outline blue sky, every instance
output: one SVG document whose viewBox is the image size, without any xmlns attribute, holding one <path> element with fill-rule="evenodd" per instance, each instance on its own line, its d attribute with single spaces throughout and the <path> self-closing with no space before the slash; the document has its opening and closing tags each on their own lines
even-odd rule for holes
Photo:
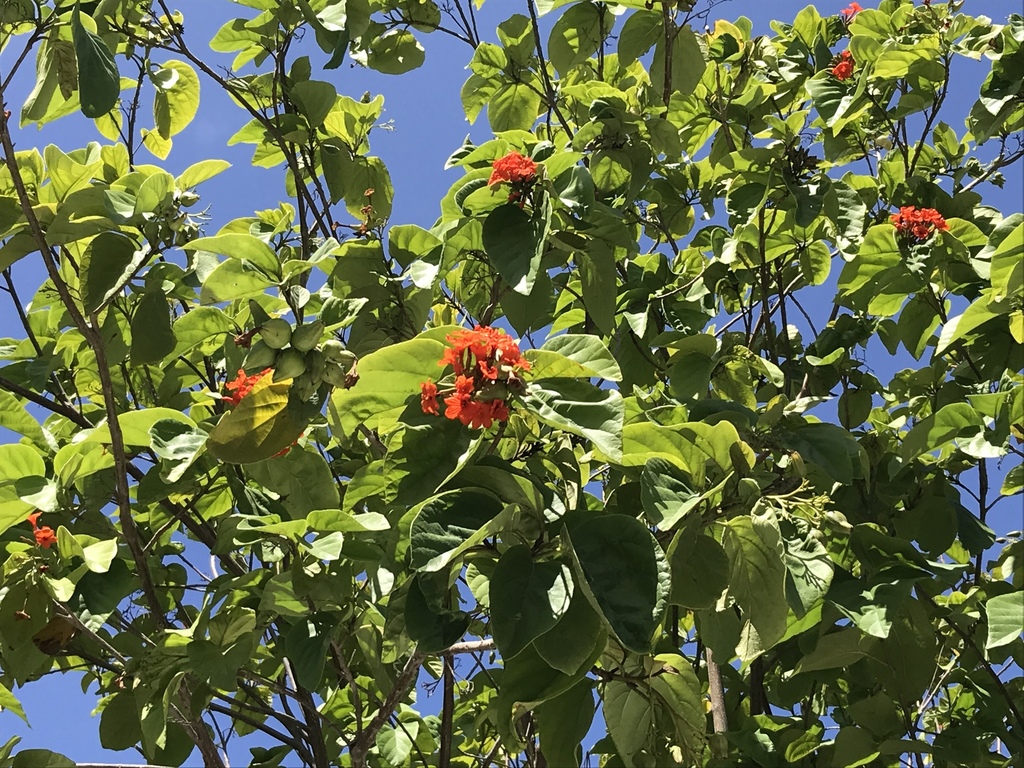
<svg viewBox="0 0 1024 768">
<path fill-rule="evenodd" d="M 388 164 L 397 191 L 392 222 L 431 226 L 438 213 L 438 201 L 462 171 L 442 171 L 445 160 L 469 132 L 477 143 L 490 137 L 485 118 L 470 127 L 464 119 L 458 91 L 467 75 L 464 68 L 472 53 L 466 45 L 444 35 L 420 36 L 428 53 L 423 68 L 397 78 L 381 75 L 347 62 L 339 69 L 313 76 L 333 82 L 339 92 L 357 98 L 365 91 L 385 94 L 384 129 L 373 130 L 370 147 Z M 199 159 L 224 158 L 234 165 L 228 172 L 202 185 L 203 206 L 210 206 L 210 234 L 230 219 L 273 207 L 285 198 L 281 171 L 250 167 L 251 148 L 245 145 L 226 146 L 226 141 L 248 118 L 209 82 L 203 80 L 200 116 L 177 138 L 166 168 L 176 174 Z M 106 752 L 98 745 L 98 718 L 89 717 L 95 698 L 81 693 L 78 676 L 52 675 L 17 692 L 34 727 L 29 729 L 10 712 L 0 713 L 0 745 L 13 733 L 24 737 L 19 748 L 43 747 L 60 751 L 80 762 L 141 762 L 129 753 Z M 225 0 L 181 0 L 173 5 L 184 13 L 188 35 L 198 52 L 224 21 L 251 10 Z M 14 133 L 15 143 L 22 149 L 54 143 L 68 151 L 90 140 L 104 141 L 84 119 L 72 115 L 37 132 L 33 126 Z M 717 5 L 709 19 L 749 16 L 757 34 L 771 34 L 770 19 L 791 20 L 807 2 L 790 0 L 759 2 L 733 0 Z M 947 109 L 952 116 L 965 115 L 988 64 L 960 59 L 954 72 L 956 80 Z M 985 187 L 986 200 L 1006 213 L 1022 209 L 1020 167 L 1009 172 L 1005 190 Z M 487 0 L 479 16 L 481 35 L 492 40 L 494 25 L 506 16 L 524 10 L 526 4 L 515 0 Z M 998 20 L 1021 6 L 1004 0 L 971 0 L 965 9 L 975 15 L 986 14 Z M 13 274 L 19 286 L 37 286 L 43 275 L 37 259 L 29 258 L 15 265 Z M 994 521 L 999 532 L 1019 524 L 1019 502 L 1006 502 Z M 32 86 L 28 78 L 21 76 L 8 93 L 8 107 L 16 112 Z M 9 302 L 0 302 L 0 329 L 17 323 Z M 245 764 L 250 756 L 241 739 L 231 755 L 232 765 Z M 817 5 L 824 14 L 836 12 L 847 4 L 840 0 Z M 14 47 L 0 55 L 0 72 L 13 63 Z M 310 50 L 314 63 L 326 60 L 317 50 Z M 227 66 L 231 57 L 218 56 L 218 63 Z M 953 128 L 962 133 L 962 122 L 956 117 Z M 140 162 L 159 162 L 141 153 Z M 31 64 L 22 74 L 32 76 Z M 23 300 L 32 294 L 23 288 Z"/>
</svg>

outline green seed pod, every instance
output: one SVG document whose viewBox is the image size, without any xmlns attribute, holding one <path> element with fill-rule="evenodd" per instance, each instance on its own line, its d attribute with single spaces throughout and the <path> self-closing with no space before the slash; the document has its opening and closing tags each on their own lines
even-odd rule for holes
<svg viewBox="0 0 1024 768">
<path fill-rule="evenodd" d="M 259 326 L 267 322 L 271 319 L 266 311 L 258 302 L 253 299 L 249 299 L 248 304 L 249 309 L 254 325 Z"/>
<path fill-rule="evenodd" d="M 297 327 L 291 335 L 291 345 L 300 352 L 307 352 L 316 347 L 319 342 L 324 330 L 324 325 L 322 321 L 316 320 L 314 322 Z"/>
<path fill-rule="evenodd" d="M 325 368 L 325 359 L 323 353 L 318 350 L 314 349 L 306 353 L 304 360 L 306 365 L 307 371 L 315 382 L 319 382 L 323 379 L 323 375 Z"/>
<path fill-rule="evenodd" d="M 256 370 L 260 371 L 273 366 L 278 355 L 278 351 L 272 348 L 263 340 L 259 339 L 253 343 L 243 363 L 243 368 L 247 371 L 252 371 Z"/>
<path fill-rule="evenodd" d="M 296 377 L 293 381 L 291 391 L 300 401 L 307 401 L 315 394 L 318 383 L 308 372 Z"/>
<path fill-rule="evenodd" d="M 344 387 L 346 382 L 347 369 L 343 366 L 333 363 L 327 363 L 324 370 L 323 380 L 335 387 Z"/>
<path fill-rule="evenodd" d="M 287 349 L 282 351 L 276 360 L 274 378 L 275 382 L 287 379 L 293 379 L 303 374 L 306 370 L 306 366 L 303 354 L 294 349 Z"/>
<path fill-rule="evenodd" d="M 332 338 L 322 344 L 320 348 L 328 362 L 341 363 L 347 353 L 345 345 L 339 340 Z"/>
<path fill-rule="evenodd" d="M 292 336 L 292 330 L 290 324 L 282 318 L 273 318 L 264 323 L 260 327 L 260 334 L 269 347 L 276 349 L 282 349 L 288 345 Z"/>
</svg>

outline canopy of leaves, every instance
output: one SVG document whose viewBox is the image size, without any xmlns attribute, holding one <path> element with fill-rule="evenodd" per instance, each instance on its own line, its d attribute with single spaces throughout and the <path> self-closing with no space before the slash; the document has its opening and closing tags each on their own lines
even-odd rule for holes
<svg viewBox="0 0 1024 768">
<path fill-rule="evenodd" d="M 31 93 L 0 119 L 0 265 L 16 315 L 0 345 L 0 425 L 18 441 L 0 445 L 0 711 L 0 718 L 23 716 L 16 691 L 53 671 L 83 677 L 107 749 L 140 751 L 147 764 L 222 766 L 231 741 L 259 733 L 251 766 L 575 765 L 638 766 L 1005 766 L 1024 753 L 1024 534 L 991 526 L 1024 490 L 1024 214 L 999 210 L 984 198 L 1024 156 L 1024 17 L 971 17 L 957 3 L 891 1 L 823 16 L 813 5 L 758 36 L 747 19 L 713 21 L 697 2 L 553 0 L 485 3 L 511 15 L 489 36 L 476 23 L 483 0 L 245 0 L 209 42 L 161 0 L 12 1 L 0 5 L 0 42 L 10 57 L 1 89 L 22 77 Z M 347 61 L 396 77 L 422 65 L 433 31 L 465 43 L 464 118 L 488 123 L 488 140 L 451 148 L 455 180 L 430 224 L 392 221 L 404 174 L 370 153 L 384 98 L 339 94 L 330 72 Z M 175 175 L 164 169 L 176 135 L 204 114 L 199 83 L 238 105 L 234 143 L 252 146 L 252 164 L 278 173 L 287 198 L 213 230 L 202 185 L 229 167 L 212 157 Z M 77 148 L 32 148 L 36 130 L 62 118 L 103 137 Z M 0 747 L 0 768 L 72 765 L 73 751 L 19 750 L 16 737 Z M 951 72 L 970 59 L 988 73 L 963 114 L 950 108 Z M 15 284 L 11 267 L 23 261 L 46 268 L 42 286 Z M 419 679 L 436 681 L 439 701 L 416 694 Z"/>
</svg>

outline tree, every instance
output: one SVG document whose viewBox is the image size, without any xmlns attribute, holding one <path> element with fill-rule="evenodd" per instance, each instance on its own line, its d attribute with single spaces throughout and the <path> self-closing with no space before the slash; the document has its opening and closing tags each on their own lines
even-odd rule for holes
<svg viewBox="0 0 1024 768">
<path fill-rule="evenodd" d="M 579 765 L 585 747 L 604 765 L 1004 766 L 1024 752 L 1024 542 L 1019 531 L 999 537 L 986 520 L 996 504 L 1024 491 L 1024 214 L 1004 215 L 981 197 L 1024 153 L 1024 17 L 1001 23 L 961 13 L 959 2 L 892 0 L 823 17 L 812 5 L 760 37 L 745 18 L 703 30 L 709 9 L 680 2 L 524 0 L 488 43 L 479 34 L 474 4 L 457 0 L 244 0 L 250 13 L 222 27 L 206 49 L 164 0 L 7 1 L 0 10 L 0 43 L 15 60 L 0 79 L 4 91 L 36 60 L 34 89 L 0 119 L 0 266 L 21 326 L 0 348 L 0 424 L 21 440 L 0 446 L 0 707 L 19 712 L 15 690 L 56 669 L 95 683 L 101 741 L 157 764 L 223 766 L 227 741 L 258 732 L 275 746 L 254 748 L 252 766 Z M 397 76 L 422 64 L 421 36 L 443 32 L 473 49 L 461 98 L 470 122 L 485 114 L 495 138 L 455 149 L 448 164 L 463 169 L 431 227 L 393 223 L 390 170 L 369 149 L 384 101 L 338 94 L 329 74 L 346 59 Z M 228 166 L 211 158 L 175 176 L 162 169 L 178 133 L 201 113 L 199 81 L 227 92 L 240 109 L 235 141 L 253 145 L 253 164 L 280 169 L 289 200 L 212 230 L 199 208 L 203 184 Z M 19 127 L 85 117 L 105 139 L 79 149 L 14 147 Z M 968 115 L 949 113 L 950 72 L 959 58 L 985 59 L 990 70 Z M 0 747 L 0 766 L 73 765 L 57 753 L 24 749 Z M 10 268 L 22 259 L 42 262 L 48 277 L 25 305 Z M 414 697 L 421 675 L 440 686 L 440 714 Z M 225 70 L 213 53 L 235 54 Z"/>
</svg>

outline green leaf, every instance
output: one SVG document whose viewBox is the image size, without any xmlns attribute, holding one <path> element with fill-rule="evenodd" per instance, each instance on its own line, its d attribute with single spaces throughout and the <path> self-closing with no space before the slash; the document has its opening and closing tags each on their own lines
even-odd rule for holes
<svg viewBox="0 0 1024 768">
<path fill-rule="evenodd" d="M 816 647 L 796 663 L 795 672 L 799 674 L 831 669 L 849 667 L 871 654 L 877 639 L 865 634 L 855 627 L 847 627 L 818 638 Z"/>
<path fill-rule="evenodd" d="M 226 256 L 231 259 L 241 260 L 258 267 L 266 276 L 281 277 L 281 265 L 276 253 L 262 240 L 252 235 L 241 233 L 228 233 L 211 237 L 199 238 L 188 243 L 185 248 L 190 251 L 206 251 Z"/>
<path fill-rule="evenodd" d="M 798 452 L 803 460 L 817 465 L 830 477 L 839 483 L 850 484 L 855 476 L 855 467 L 859 467 L 860 448 L 855 438 L 847 431 L 836 425 L 821 423 L 807 423 L 787 429 L 784 439 L 790 447 Z"/>
<path fill-rule="evenodd" d="M 306 118 L 310 128 L 316 128 L 323 124 L 324 120 L 334 107 L 337 95 L 335 87 L 328 82 L 311 80 L 306 80 L 293 85 L 288 95 L 299 110 Z"/>
<path fill-rule="evenodd" d="M 100 718 L 99 735 L 101 745 L 106 749 L 119 751 L 132 748 L 141 741 L 142 735 L 138 709 L 134 695 L 130 690 L 117 692 L 107 699 Z"/>
<path fill-rule="evenodd" d="M 590 730 L 596 710 L 596 703 L 593 690 L 593 683 L 585 678 L 558 696 L 544 702 L 535 709 L 534 716 L 540 735 L 540 746 L 549 765 L 567 768 L 579 768 L 583 754 L 580 744 Z"/>
<path fill-rule="evenodd" d="M 483 540 L 499 524 L 503 506 L 497 498 L 484 490 L 467 488 L 441 494 L 424 503 L 413 521 L 410 531 L 410 550 L 412 567 L 417 571 L 432 572 L 440 570 L 470 547 Z"/>
<path fill-rule="evenodd" d="M 617 279 L 615 253 L 613 248 L 602 241 L 593 241 L 586 252 L 577 256 L 582 287 L 582 298 L 588 316 L 601 333 L 611 333 L 614 328 L 618 285 Z"/>
<path fill-rule="evenodd" d="M 561 429 L 592 441 L 594 446 L 613 461 L 622 460 L 622 425 L 624 417 L 624 408 L 622 398 L 617 390 L 598 388 L 586 382 L 574 379 L 544 379 L 531 382 L 521 400 L 527 409 L 542 422 L 556 429 Z"/>
<path fill-rule="evenodd" d="M 490 579 L 489 594 L 491 629 L 495 642 L 505 659 L 514 657 L 539 636 L 551 629 L 568 610 L 573 591 L 573 581 L 568 568 L 557 562 L 534 562 L 530 548 L 523 545 L 515 545 L 502 555 Z"/>
<path fill-rule="evenodd" d="M 550 220 L 550 205 L 546 202 L 531 215 L 512 203 L 500 206 L 489 213 L 483 224 L 483 244 L 489 261 L 506 282 L 517 292 L 524 295 L 531 294 L 539 270 Z"/>
<path fill-rule="evenodd" d="M 655 709 L 651 698 L 640 689 L 621 681 L 611 681 L 605 685 L 602 697 L 604 718 L 610 735 L 619 754 L 628 765 L 634 765 L 632 757 L 645 748 L 650 752 L 656 737 Z"/>
<path fill-rule="evenodd" d="M 639 520 L 622 515 L 611 514 L 592 518 L 572 529 L 570 536 L 577 563 L 590 598 L 623 646 L 639 653 L 648 652 L 665 608 L 670 588 L 670 572 L 664 553 L 648 529 Z"/>
<path fill-rule="evenodd" d="M 729 559 L 721 544 L 710 536 L 701 534 L 689 526 L 683 528 L 675 535 L 667 553 L 672 573 L 672 588 L 668 599 L 669 603 L 693 609 L 707 609 L 715 605 L 728 585 Z"/>
<path fill-rule="evenodd" d="M 531 377 L 539 379 L 558 378 L 599 378 L 611 381 L 621 381 L 621 371 L 617 362 L 603 341 L 597 336 L 577 334 L 562 334 L 549 338 L 540 349 L 527 350 L 524 355 L 531 364 Z"/>
<path fill-rule="evenodd" d="M 999 301 L 1008 297 L 1020 297 L 1024 291 L 1024 221 L 1000 242 L 992 254 L 991 261 L 992 300 Z"/>
<path fill-rule="evenodd" d="M 28 725 L 28 720 L 20 703 L 7 687 L 0 683 L 0 712 L 7 710 L 13 712 Z"/>
<path fill-rule="evenodd" d="M 599 49 L 603 37 L 608 33 L 612 20 L 605 18 L 606 10 L 602 7 L 588 3 L 574 5 L 559 17 L 552 27 L 548 43 L 548 53 L 550 61 L 563 77 L 573 66 L 585 61 Z"/>
<path fill-rule="evenodd" d="M 330 402 L 329 419 L 338 436 L 351 437 L 363 426 L 385 433 L 397 424 L 406 408 L 411 407 L 419 410 L 420 385 L 427 380 L 435 380 L 442 370 L 438 365 L 446 346 L 441 340 L 455 328 L 448 327 L 434 330 L 411 340 L 384 347 L 361 358 L 358 363 L 359 383 L 350 389 L 335 389 Z"/>
<path fill-rule="evenodd" d="M 902 447 L 902 456 L 905 461 L 910 461 L 924 454 L 941 448 L 958 437 L 969 437 L 984 429 L 984 421 L 975 409 L 967 403 L 951 403 L 943 406 L 940 410 L 917 423 L 905 436 Z"/>
<path fill-rule="evenodd" d="M 605 636 L 589 637 L 594 646 L 589 656 L 573 674 L 566 674 L 550 667 L 531 646 L 505 664 L 497 699 L 499 716 L 498 729 L 505 744 L 517 744 L 518 738 L 511 726 L 522 714 L 542 703 L 557 697 L 578 683 L 587 673 L 605 649 Z"/>
<path fill-rule="evenodd" d="M 985 604 L 985 611 L 988 623 L 988 632 L 985 646 L 986 650 L 1003 646 L 1019 638 L 1024 631 L 1024 592 L 1016 591 L 990 598 Z"/>
<path fill-rule="evenodd" d="M 31 416 L 15 395 L 0 389 L 0 427 L 24 436 L 31 440 L 42 451 L 50 451 L 50 441 L 43 429 L 35 418 Z"/>
<path fill-rule="evenodd" d="M 208 434 L 195 426 L 183 423 L 173 419 L 162 419 L 155 422 L 149 429 L 150 445 L 153 451 L 161 460 L 161 481 L 170 484 L 180 479 L 204 449 Z"/>
<path fill-rule="evenodd" d="M 769 648 L 784 635 L 787 623 L 788 607 L 785 594 L 785 570 L 781 537 L 773 519 L 760 516 L 755 518 L 743 516 L 727 520 L 722 527 L 722 544 L 730 563 L 728 590 L 746 614 L 757 633 L 761 648 Z"/>
<path fill-rule="evenodd" d="M 183 190 L 191 189 L 223 172 L 232 166 L 226 160 L 212 159 L 207 159 L 194 164 L 185 169 L 176 179 L 176 186 Z"/>
<path fill-rule="evenodd" d="M 90 118 L 97 118 L 111 111 L 116 105 L 120 90 L 120 76 L 112 55 L 105 42 L 83 26 L 77 2 L 71 16 L 72 37 L 77 61 L 79 96 L 82 114 Z"/>
<path fill-rule="evenodd" d="M 405 623 L 408 634 L 417 644 L 418 650 L 423 653 L 437 653 L 461 640 L 469 626 L 471 618 L 469 614 L 461 611 L 439 611 L 428 603 L 421 586 L 421 576 L 418 575 L 412 579 L 405 601 Z"/>
<path fill-rule="evenodd" d="M 324 613 L 314 613 L 307 617 L 296 621 L 283 635 L 284 652 L 291 662 L 296 681 L 308 690 L 317 690 L 322 679 L 329 647 L 339 622 L 338 618 Z"/>
<path fill-rule="evenodd" d="M 641 498 L 645 515 L 650 522 L 661 530 L 667 531 L 673 529 L 703 498 L 691 488 L 692 480 L 686 476 L 672 463 L 654 456 L 645 463 L 641 476 Z"/>
<path fill-rule="evenodd" d="M 319 453 L 295 447 L 283 456 L 247 466 L 248 474 L 264 487 L 280 495 L 285 508 L 293 518 L 305 517 L 313 511 L 336 508 L 340 503 L 338 486 L 327 463 Z"/>
<path fill-rule="evenodd" d="M 173 420 L 189 426 L 195 429 L 195 424 L 189 416 L 171 408 L 159 407 L 153 407 L 142 410 L 133 410 L 119 415 L 118 420 L 122 435 L 122 440 L 126 446 L 150 447 L 150 431 L 154 424 L 162 420 Z M 111 440 L 108 423 L 103 422 L 89 433 L 81 442 L 86 443 L 100 443 L 109 444 Z"/>
<path fill-rule="evenodd" d="M 226 463 L 243 464 L 258 462 L 272 457 L 295 442 L 307 425 L 309 419 L 289 398 L 291 379 L 274 382 L 272 375 L 265 375 L 257 381 L 248 395 L 232 410 L 225 414 L 211 432 L 207 441 L 207 448 L 213 456 Z"/>
<path fill-rule="evenodd" d="M 662 674 L 651 678 L 651 689 L 664 702 L 672 716 L 678 742 L 683 746 L 686 754 L 690 760 L 699 761 L 704 750 L 706 725 L 706 716 L 701 684 L 688 661 L 677 653 L 657 655 L 655 659 L 665 665 Z"/>
<path fill-rule="evenodd" d="M 35 507 L 32 503 L 21 498 L 23 492 L 28 489 L 36 489 L 45 485 L 46 467 L 42 457 L 35 448 L 22 444 L 0 445 L 0 533 L 25 520 Z"/>
<path fill-rule="evenodd" d="M 688 25 L 678 29 L 672 42 L 671 67 L 668 80 L 670 94 L 677 94 L 687 95 L 692 93 L 701 79 L 707 66 L 702 49 L 695 35 Z M 651 79 L 660 93 L 666 80 L 666 54 L 664 36 L 657 41 L 651 68 Z"/>
<path fill-rule="evenodd" d="M 118 232 L 109 231 L 100 233 L 89 243 L 82 264 L 82 297 L 83 305 L 87 313 L 95 312 L 105 305 L 108 299 L 123 288 L 132 273 L 138 249 L 136 243 L 128 237 Z"/>
<path fill-rule="evenodd" d="M 663 35 L 662 16 L 659 12 L 641 10 L 632 14 L 627 18 L 618 35 L 618 53 L 621 66 L 627 66 L 648 52 Z"/>
<path fill-rule="evenodd" d="M 541 109 L 541 95 L 525 83 L 507 83 L 500 86 L 493 94 L 488 102 L 488 120 L 492 130 L 496 133 L 514 130 L 529 130 L 533 125 Z"/>
<path fill-rule="evenodd" d="M 534 640 L 533 646 L 542 659 L 551 667 L 567 675 L 575 674 L 592 654 L 594 646 L 594 638 L 599 636 L 604 632 L 600 616 L 594 611 L 582 590 L 576 589 L 567 610 L 552 628 Z"/>
<path fill-rule="evenodd" d="M 136 308 L 132 320 L 131 329 L 132 333 L 131 354 L 132 363 L 139 365 L 155 364 L 160 362 L 175 349 L 176 341 L 172 328 L 170 311 L 165 295 L 158 290 L 143 295 Z"/>
<path fill-rule="evenodd" d="M 398 75 L 420 67 L 425 60 L 425 51 L 412 33 L 403 29 L 395 29 L 373 39 L 365 55 L 365 64 L 372 69 L 385 74 Z"/>
<path fill-rule="evenodd" d="M 76 763 L 63 755 L 44 749 L 27 749 L 17 752 L 10 764 L 12 768 L 76 768 Z"/>
<path fill-rule="evenodd" d="M 167 140 L 184 130 L 192 121 L 197 113 L 200 99 L 200 81 L 194 70 L 188 63 L 178 60 L 169 60 L 161 63 L 159 71 L 160 75 L 152 78 L 156 86 L 154 100 L 154 116 L 156 131 L 162 139 Z"/>
</svg>

